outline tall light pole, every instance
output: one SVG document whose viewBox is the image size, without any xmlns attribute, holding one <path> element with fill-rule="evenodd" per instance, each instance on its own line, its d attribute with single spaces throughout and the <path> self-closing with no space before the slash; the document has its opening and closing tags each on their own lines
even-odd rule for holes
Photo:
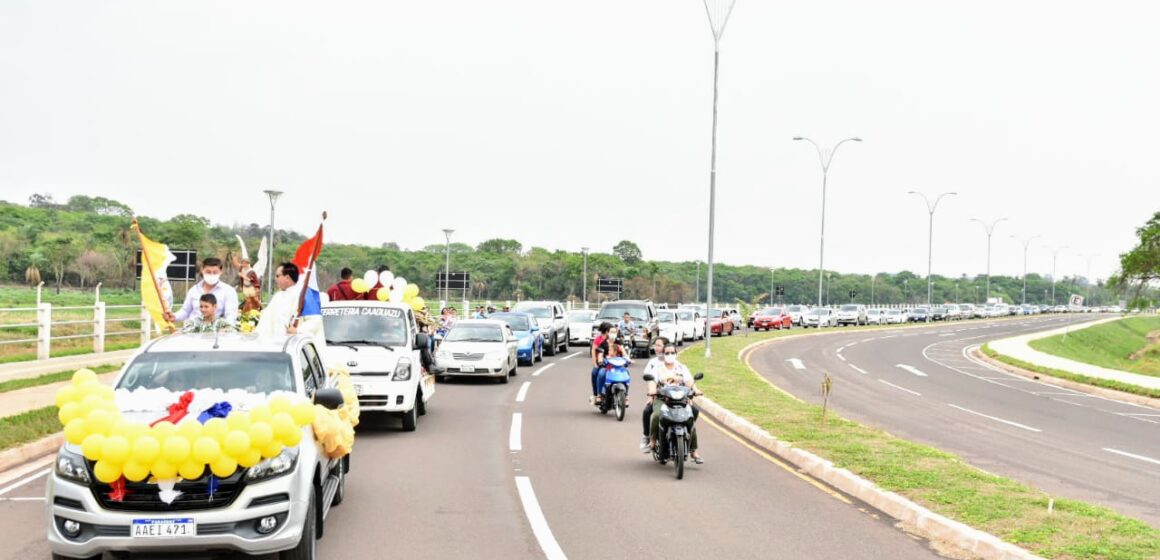
<svg viewBox="0 0 1160 560">
<path fill-rule="evenodd" d="M 955 303 L 958 304 L 959 302 L 959 283 L 957 280 L 955 283 Z"/>
<path fill-rule="evenodd" d="M 1037 234 L 1025 239 L 1020 240 L 1024 248 L 1024 257 L 1022 299 L 1022 304 L 1026 305 L 1026 290 L 1027 282 L 1026 278 L 1027 270 L 1027 257 L 1028 251 L 1031 241 L 1042 236 Z M 1020 239 L 1012 234 L 1011 238 L 1019 240 Z"/>
<path fill-rule="evenodd" d="M 931 275 L 932 268 L 933 240 L 933 216 L 941 199 L 946 196 L 957 195 L 957 192 L 949 192 L 941 194 L 932 202 L 925 194 L 910 190 L 908 194 L 920 195 L 923 199 L 927 206 L 929 218 L 928 233 L 928 294 L 927 301 L 928 311 L 927 320 L 929 323 L 930 317 L 930 308 L 932 304 L 932 297 L 933 279 Z"/>
<path fill-rule="evenodd" d="M 693 301 L 700 302 L 700 293 L 699 289 L 700 281 L 700 263 L 698 259 L 696 262 L 696 268 L 695 291 L 695 300 Z"/>
<path fill-rule="evenodd" d="M 708 250 L 708 271 L 706 306 L 706 315 L 710 313 L 712 308 L 713 286 L 713 265 L 715 214 L 716 159 L 717 143 L 719 56 L 719 46 L 724 30 L 736 0 L 703 0 L 706 9 L 714 40 L 714 63 L 711 147 L 709 213 Z M 711 358 L 711 336 L 705 336 L 705 358 Z"/>
<path fill-rule="evenodd" d="M 1053 256 L 1052 280 L 1051 293 L 1051 304 L 1054 308 L 1056 301 L 1056 296 L 1055 292 L 1056 282 L 1056 269 L 1057 259 L 1060 252 L 1068 247 L 1067 245 L 1051 249 Z"/>
<path fill-rule="evenodd" d="M 774 286 L 774 275 L 775 269 L 771 267 L 770 269 L 770 290 L 769 294 L 770 306 L 774 306 L 774 299 L 773 301 L 775 291 Z"/>
<path fill-rule="evenodd" d="M 1090 305 L 1090 290 L 1092 282 L 1090 270 L 1091 268 L 1091 262 L 1093 258 L 1099 255 L 1099 253 L 1092 254 L 1084 255 L 1079 255 L 1086 260 L 1085 287 L 1085 304 Z"/>
<path fill-rule="evenodd" d="M 824 244 L 826 193 L 827 187 L 828 171 L 834 155 L 839 147 L 847 141 L 862 142 L 861 138 L 853 137 L 841 140 L 826 152 L 812 139 L 802 136 L 797 136 L 792 139 L 798 141 L 806 141 L 812 144 L 816 149 L 823 172 L 821 215 L 821 225 L 819 257 L 819 285 L 818 306 L 822 306 L 822 296 L 823 288 L 822 284 L 824 269 Z"/>
<path fill-rule="evenodd" d="M 903 300 L 904 308 L 908 303 L 908 283 L 909 279 L 904 279 L 904 302 Z"/>
<path fill-rule="evenodd" d="M 989 301 L 990 295 L 990 286 L 991 274 L 990 270 L 991 258 L 991 241 L 993 232 L 996 225 L 1001 222 L 1008 220 L 1005 216 L 1004 218 L 999 218 L 989 223 L 989 224 L 976 218 L 972 218 L 971 221 L 980 223 L 984 228 L 987 235 L 987 263 L 986 267 L 987 273 L 987 278 L 986 297 Z"/>
<path fill-rule="evenodd" d="M 446 238 L 445 253 L 445 265 L 444 288 L 444 302 L 450 302 L 450 268 L 449 270 L 450 255 L 449 248 L 450 238 L 454 231 L 453 229 L 443 229 Z"/>
<path fill-rule="evenodd" d="M 270 219 L 267 261 L 267 270 L 266 274 L 267 280 L 267 291 L 272 294 L 274 291 L 273 276 L 274 260 L 274 231 L 275 206 L 278 199 L 283 193 L 282 191 L 272 190 L 264 190 L 263 192 L 268 196 L 270 204 Z"/>
<path fill-rule="evenodd" d="M 825 302 L 827 306 L 831 304 L 830 295 L 831 273 L 827 273 L 825 280 L 826 280 L 825 285 Z"/>
<path fill-rule="evenodd" d="M 582 247 L 583 261 L 583 280 L 582 284 L 583 286 L 582 290 L 584 303 L 584 308 L 588 309 L 587 288 L 587 267 L 589 247 Z"/>
<path fill-rule="evenodd" d="M 874 291 L 876 279 L 877 274 L 876 274 L 872 276 L 871 291 L 871 305 L 873 308 L 874 304 Z"/>
</svg>

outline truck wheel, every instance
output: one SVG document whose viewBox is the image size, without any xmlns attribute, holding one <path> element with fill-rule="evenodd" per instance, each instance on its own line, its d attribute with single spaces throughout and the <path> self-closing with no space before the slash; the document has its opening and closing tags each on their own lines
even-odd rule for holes
<svg viewBox="0 0 1160 560">
<path fill-rule="evenodd" d="M 65 556 L 53 553 L 51 555 L 52 560 L 77 560 L 73 557 Z M 82 560 L 101 560 L 104 555 L 95 555 Z"/>
<path fill-rule="evenodd" d="M 427 413 L 426 403 L 422 399 L 422 391 L 417 389 L 416 400 L 416 405 L 417 411 L 419 416 L 425 416 Z"/>
<path fill-rule="evenodd" d="M 417 421 L 417 404 L 408 411 L 403 413 L 402 420 L 402 430 L 408 432 L 416 431 Z"/>
<path fill-rule="evenodd" d="M 293 549 L 281 552 L 280 556 L 280 560 L 315 560 L 317 557 L 316 551 L 317 537 L 317 522 L 316 518 L 317 512 L 317 500 L 318 502 L 317 490 L 312 490 L 311 498 L 309 502 L 307 515 L 300 540 L 297 546 Z"/>
<path fill-rule="evenodd" d="M 339 480 L 331 505 L 332 507 L 340 505 L 343 501 L 345 496 L 345 474 L 343 465 L 341 462 L 336 469 L 338 474 Z"/>
<path fill-rule="evenodd" d="M 551 342 L 548 352 L 547 350 L 547 355 L 551 356 L 555 356 L 557 352 L 557 340 L 554 332 L 551 338 Z"/>
</svg>

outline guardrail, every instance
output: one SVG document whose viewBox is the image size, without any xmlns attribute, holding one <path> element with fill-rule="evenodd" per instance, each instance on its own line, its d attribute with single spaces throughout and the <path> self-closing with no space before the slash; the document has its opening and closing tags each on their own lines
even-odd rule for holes
<svg viewBox="0 0 1160 560">
<path fill-rule="evenodd" d="M 44 282 L 37 285 L 37 302 L 35 307 L 0 308 L 0 313 L 27 315 L 35 314 L 35 322 L 0 323 L 0 331 L 8 329 L 27 329 L 35 327 L 37 334 L 35 338 L 21 338 L 0 340 L 0 345 L 36 345 L 36 360 L 42 360 L 50 358 L 53 341 L 59 341 L 92 338 L 93 352 L 98 353 L 105 352 L 106 339 L 116 337 L 139 336 L 142 344 L 149 341 L 153 327 L 150 315 L 141 305 L 110 305 L 100 300 L 100 283 L 95 288 L 95 300 L 92 306 L 55 306 L 51 303 L 42 301 L 41 292 Z M 70 325 L 92 325 L 92 332 L 53 336 L 53 328 Z M 53 321 L 54 311 L 74 315 L 70 312 L 91 311 L 93 318 Z M 137 315 L 109 317 L 109 310 L 128 310 L 137 310 Z M 126 323 L 140 323 L 140 328 L 130 329 L 116 326 Z"/>
</svg>

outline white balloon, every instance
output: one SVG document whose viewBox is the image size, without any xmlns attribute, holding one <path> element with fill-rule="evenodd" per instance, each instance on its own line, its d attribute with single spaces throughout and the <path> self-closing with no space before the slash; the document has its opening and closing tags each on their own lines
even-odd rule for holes
<svg viewBox="0 0 1160 560">
<path fill-rule="evenodd" d="M 390 292 L 389 301 L 392 303 L 402 303 L 404 298 L 403 290 L 393 290 Z"/>
<path fill-rule="evenodd" d="M 391 285 L 392 290 L 396 290 L 402 292 L 407 287 L 407 282 L 405 278 L 400 276 L 395 278 L 394 279 Z"/>
<path fill-rule="evenodd" d="M 384 286 L 390 286 L 395 278 L 393 272 L 389 271 L 384 271 L 378 274 L 377 279 L 380 284 Z"/>
<path fill-rule="evenodd" d="M 367 270 L 362 279 L 367 283 L 369 288 L 373 288 L 376 284 L 378 282 L 379 276 L 374 270 Z"/>
</svg>

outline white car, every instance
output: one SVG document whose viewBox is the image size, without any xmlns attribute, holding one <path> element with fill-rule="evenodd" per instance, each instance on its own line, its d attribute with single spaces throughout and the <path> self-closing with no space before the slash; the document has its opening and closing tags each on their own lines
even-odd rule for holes
<svg viewBox="0 0 1160 560">
<path fill-rule="evenodd" d="M 947 304 L 944 306 L 946 309 L 946 320 L 950 321 L 953 320 L 958 320 L 963 318 L 962 310 L 958 304 Z"/>
<path fill-rule="evenodd" d="M 838 326 L 837 317 L 833 310 L 829 308 L 822 307 L 812 309 L 803 316 L 803 328 L 814 327 L 814 328 L 825 327 L 834 327 Z"/>
<path fill-rule="evenodd" d="M 501 383 L 507 383 L 510 376 L 516 375 L 518 362 L 517 353 L 518 342 L 516 336 L 506 322 L 497 320 L 473 319 L 458 321 L 449 331 L 443 341 L 435 357 L 438 365 L 444 369 L 444 376 L 483 377 L 499 378 Z"/>
<path fill-rule="evenodd" d="M 907 315 L 900 309 L 892 308 L 884 310 L 880 320 L 882 324 L 904 324 L 907 320 Z"/>
<path fill-rule="evenodd" d="M 586 345 L 591 344 L 592 339 L 591 335 L 595 321 L 597 310 L 575 310 L 568 313 L 569 333 L 569 344 L 574 345 Z"/>
<path fill-rule="evenodd" d="M 569 324 L 563 306 L 557 302 L 543 301 L 526 301 L 516 305 L 513 311 L 529 313 L 535 317 L 539 325 L 544 341 L 544 353 L 551 356 L 559 352 L 567 352 L 568 342 L 570 337 L 569 330 Z"/>
<path fill-rule="evenodd" d="M 968 304 L 959 304 L 960 310 L 960 318 L 965 319 L 969 319 L 975 317 L 975 311 L 976 307 L 972 304 Z"/>
<path fill-rule="evenodd" d="M 801 326 L 802 324 L 803 315 L 809 311 L 809 307 L 805 305 L 790 305 L 785 309 L 790 316 L 793 324 Z"/>
<path fill-rule="evenodd" d="M 705 321 L 699 310 L 689 309 L 679 309 L 676 311 L 677 321 L 681 328 L 684 340 L 693 341 L 703 339 L 705 335 Z"/>
<path fill-rule="evenodd" d="M 734 307 L 721 307 L 720 309 L 726 312 L 734 326 L 734 331 L 739 331 L 745 325 L 741 314 L 738 308 Z"/>
<path fill-rule="evenodd" d="M 678 345 L 682 345 L 685 338 L 685 333 L 681 324 L 677 319 L 677 312 L 672 310 L 659 309 L 657 315 L 659 331 L 659 335 Z"/>
<path fill-rule="evenodd" d="M 426 414 L 428 404 L 435 391 L 435 378 L 421 367 L 420 350 L 427 342 L 426 335 L 419 335 L 410 305 L 373 301 L 337 301 L 325 303 L 322 308 L 324 331 L 327 337 L 326 358 L 345 364 L 351 374 L 351 379 L 359 399 L 360 409 L 365 412 L 383 412 L 401 415 L 403 431 L 415 431 L 418 417 Z"/>
<path fill-rule="evenodd" d="M 838 325 L 851 325 L 858 326 L 867 324 L 866 309 L 864 305 L 858 304 L 845 304 L 840 307 L 835 316 L 835 320 Z"/>
<path fill-rule="evenodd" d="M 884 323 L 883 319 L 885 318 L 884 310 L 877 308 L 871 308 L 866 310 L 866 318 L 867 324 L 879 325 Z"/>
</svg>

